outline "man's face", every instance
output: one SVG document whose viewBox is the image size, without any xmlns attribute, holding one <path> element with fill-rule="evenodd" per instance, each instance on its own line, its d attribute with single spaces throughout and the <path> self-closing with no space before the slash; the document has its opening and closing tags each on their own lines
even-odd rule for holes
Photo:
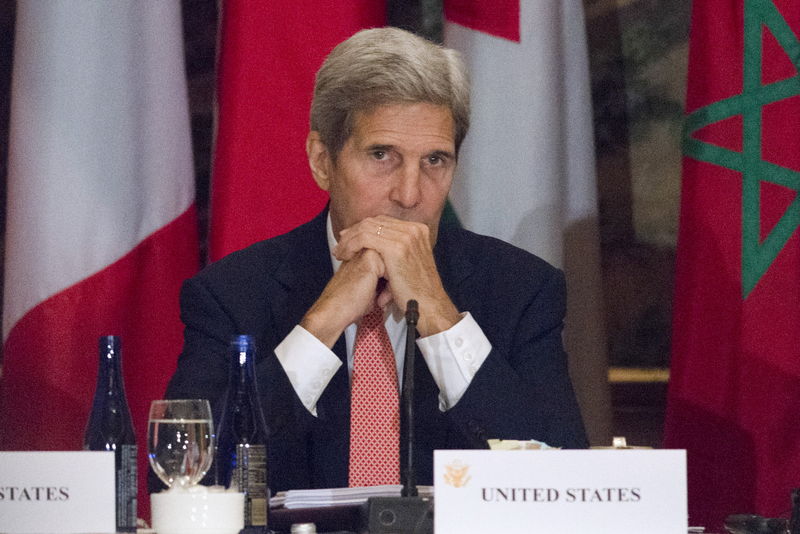
<svg viewBox="0 0 800 534">
<path fill-rule="evenodd" d="M 385 215 L 404 220 L 424 223 L 430 227 L 434 243 L 437 235 L 439 220 L 451 185 L 456 165 L 454 135 L 454 124 L 450 110 L 444 107 L 426 103 L 382 105 L 369 113 L 361 113 L 356 116 L 353 133 L 345 143 L 335 164 L 314 131 L 310 134 L 308 146 L 309 159 L 318 185 L 330 193 L 330 214 L 337 239 L 341 230 L 349 227 L 367 217 Z"/>
</svg>

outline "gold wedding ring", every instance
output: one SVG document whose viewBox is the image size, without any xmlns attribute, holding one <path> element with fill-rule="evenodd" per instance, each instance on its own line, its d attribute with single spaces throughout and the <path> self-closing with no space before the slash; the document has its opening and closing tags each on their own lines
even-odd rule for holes
<svg viewBox="0 0 800 534">
<path fill-rule="evenodd" d="M 379 225 L 377 229 L 377 235 L 380 236 L 382 235 L 383 225 Z"/>
</svg>

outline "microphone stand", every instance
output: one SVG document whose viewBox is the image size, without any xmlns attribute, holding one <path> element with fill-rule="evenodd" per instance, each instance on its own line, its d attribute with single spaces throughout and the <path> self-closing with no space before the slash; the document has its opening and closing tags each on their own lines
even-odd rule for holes
<svg viewBox="0 0 800 534">
<path fill-rule="evenodd" d="M 407 304 L 406 316 L 407 328 L 405 357 L 404 362 L 401 406 L 405 411 L 405 430 L 407 449 L 405 470 L 401 470 L 402 497 L 418 497 L 414 461 L 414 416 L 413 409 L 414 387 L 414 368 L 416 352 L 416 342 L 417 324 L 419 316 L 417 300 L 409 300 Z"/>
<path fill-rule="evenodd" d="M 406 417 L 402 418 L 404 426 L 407 446 L 405 467 L 401 465 L 401 497 L 373 497 L 368 499 L 366 505 L 362 508 L 360 532 L 374 534 L 433 534 L 432 501 L 419 497 L 416 485 L 414 462 L 414 420 L 413 407 L 414 385 L 414 365 L 416 354 L 416 346 L 417 322 L 419 317 L 418 306 L 416 300 L 409 300 L 406 309 L 407 330 L 402 393 L 400 404 L 401 413 L 405 413 Z"/>
</svg>

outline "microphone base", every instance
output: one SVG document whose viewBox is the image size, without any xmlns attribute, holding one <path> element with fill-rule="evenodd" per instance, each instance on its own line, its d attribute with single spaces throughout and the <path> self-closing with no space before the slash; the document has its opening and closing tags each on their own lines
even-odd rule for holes
<svg viewBox="0 0 800 534">
<path fill-rule="evenodd" d="M 368 499 L 366 504 L 361 507 L 361 523 L 359 532 L 373 534 L 433 534 L 433 505 L 432 500 L 419 497 L 374 497 Z"/>
</svg>

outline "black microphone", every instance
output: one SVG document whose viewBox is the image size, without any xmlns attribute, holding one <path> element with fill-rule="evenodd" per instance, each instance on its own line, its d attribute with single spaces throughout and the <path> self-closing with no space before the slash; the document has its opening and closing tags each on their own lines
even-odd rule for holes
<svg viewBox="0 0 800 534">
<path fill-rule="evenodd" d="M 402 392 L 400 408 L 405 411 L 405 417 L 401 418 L 407 439 L 406 463 L 401 468 L 402 497 L 370 497 L 361 510 L 361 530 L 373 534 L 392 534 L 401 532 L 405 534 L 432 534 L 433 530 L 432 505 L 431 500 L 419 497 L 415 481 L 413 428 L 414 428 L 413 402 L 414 390 L 414 364 L 416 352 L 416 344 L 417 322 L 419 317 L 418 306 L 416 300 L 409 300 L 406 309 L 407 330 Z"/>
<path fill-rule="evenodd" d="M 419 314 L 417 300 L 408 300 L 405 317 L 407 325 L 406 345 L 403 376 L 403 383 L 401 405 L 405 412 L 406 416 L 404 420 L 407 440 L 407 450 L 405 470 L 401 470 L 401 481 L 403 486 L 401 496 L 406 497 L 415 497 L 419 494 L 416 485 L 414 463 L 414 421 L 413 408 L 414 386 L 414 366 L 416 351 L 416 343 L 417 325 Z"/>
</svg>

